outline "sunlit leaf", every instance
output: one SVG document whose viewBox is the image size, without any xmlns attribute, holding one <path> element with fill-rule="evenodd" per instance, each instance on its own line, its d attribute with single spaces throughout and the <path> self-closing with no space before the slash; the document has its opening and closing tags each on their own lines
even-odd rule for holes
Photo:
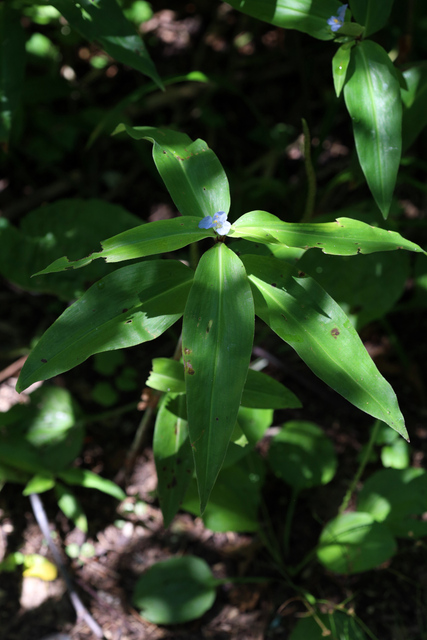
<svg viewBox="0 0 427 640">
<path fill-rule="evenodd" d="M 202 513 L 224 459 L 229 441 L 234 428 L 250 361 L 254 331 L 254 309 L 251 291 L 244 267 L 239 258 L 222 243 L 218 243 L 203 255 L 198 266 L 185 310 L 183 326 L 183 353 L 187 399 L 187 411 L 191 445 L 193 449 Z"/>
<path fill-rule="evenodd" d="M 288 223 L 281 220 L 272 214 L 262 211 L 253 211 L 243 215 L 233 224 L 230 234 L 234 239 L 239 237 L 262 243 L 271 244 L 279 243 L 289 247 L 299 247 L 305 249 L 314 248 L 321 249 L 325 254 L 340 255 L 355 255 L 361 253 L 367 254 L 379 251 L 388 251 L 402 249 L 417 252 L 425 252 L 418 245 L 403 238 L 399 233 L 375 227 L 355 219 L 349 218 L 338 218 L 335 222 L 319 223 Z"/>
<path fill-rule="evenodd" d="M 384 421 L 406 438 L 407 433 L 394 391 L 378 371 L 349 320 L 338 305 L 313 279 L 299 275 L 298 271 L 290 265 L 277 259 L 259 256 L 241 256 L 252 286 L 256 313 L 275 332 L 296 351 L 317 376 L 359 408 L 369 414 Z"/>
<path fill-rule="evenodd" d="M 329 17 L 336 15 L 341 3 L 335 0 L 227 0 L 228 4 L 248 15 L 286 29 L 294 29 L 301 31 L 321 40 L 330 40 L 334 35 L 327 23 Z"/>
<path fill-rule="evenodd" d="M 402 124 L 402 106 L 399 81 L 389 57 L 384 49 L 376 43 L 366 40 L 353 46 L 344 92 L 346 105 L 353 122 L 353 129 L 359 161 L 372 194 L 385 219 L 388 216 L 400 162 L 402 142 L 401 130 Z"/>
<path fill-rule="evenodd" d="M 179 212 L 184 216 L 195 216 L 202 218 L 220 211 L 228 214 L 230 206 L 230 197 L 227 177 L 220 162 L 215 154 L 204 141 L 199 139 L 193 142 L 187 135 L 172 130 L 149 127 L 131 127 L 127 125 L 119 125 L 114 133 L 125 131 L 133 138 L 137 140 L 147 140 L 153 142 L 153 158 L 157 168 Z"/>
<path fill-rule="evenodd" d="M 71 468 L 58 472 L 58 476 L 65 482 L 72 485 L 76 485 L 84 487 L 98 490 L 119 500 L 124 500 L 127 496 L 118 485 L 107 479 L 101 477 L 97 474 L 87 470 L 76 468 Z"/>
</svg>

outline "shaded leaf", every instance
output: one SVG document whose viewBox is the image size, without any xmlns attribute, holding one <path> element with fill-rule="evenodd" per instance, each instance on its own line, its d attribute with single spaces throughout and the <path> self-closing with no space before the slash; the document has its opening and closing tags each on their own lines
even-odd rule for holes
<svg viewBox="0 0 427 640">
<path fill-rule="evenodd" d="M 220 532 L 232 531 L 237 532 L 248 532 L 257 531 L 259 527 L 258 509 L 261 497 L 261 491 L 265 474 L 265 464 L 258 455 L 250 455 L 232 466 L 224 467 L 219 474 L 202 517 L 205 527 L 213 531 Z M 196 482 L 192 482 L 183 502 L 183 509 L 199 516 L 199 499 Z"/>
<path fill-rule="evenodd" d="M 25 34 L 20 22 L 21 18 L 20 12 L 11 8 L 10 3 L 4 2 L 0 4 L 0 143 L 8 143 L 14 117 L 20 102 L 24 82 L 26 53 L 25 50 Z"/>
<path fill-rule="evenodd" d="M 66 273 L 44 277 L 30 277 L 35 273 L 41 270 L 48 264 L 66 254 L 72 259 L 80 255 L 84 255 L 98 247 L 101 240 L 141 224 L 141 220 L 121 207 L 96 199 L 85 200 L 77 198 L 60 200 L 37 208 L 24 217 L 18 229 L 5 219 L 0 219 L 0 240 L 2 248 L 0 255 L 0 272 L 7 278 L 26 290 L 52 293 L 67 301 L 81 296 L 87 288 L 87 284 L 107 275 L 112 269 L 102 261 L 90 265 L 85 271 Z"/>
<path fill-rule="evenodd" d="M 401 96 L 404 105 L 402 123 L 402 141 L 403 151 L 407 150 L 427 124 L 427 63 L 420 63 L 409 68 L 403 71 L 403 76 L 406 82 L 406 87 L 401 89 Z"/>
<path fill-rule="evenodd" d="M 406 469 L 384 469 L 377 472 L 368 478 L 358 496 L 357 510 L 371 514 L 376 521 L 385 523 L 395 536 L 412 538 L 427 535 L 427 523 L 420 518 L 425 513 L 427 501 L 427 474 L 424 469 L 416 468 L 408 468 Z"/>
<path fill-rule="evenodd" d="M 140 263 L 121 268 L 96 283 L 77 301 L 65 311 L 45 333 L 32 351 L 23 368 L 16 387 L 21 391 L 37 380 L 50 378 L 74 367 L 95 353 L 132 346 L 155 339 L 180 318 L 184 310 L 187 296 L 191 286 L 193 271 L 179 262 L 159 260 Z"/>
<path fill-rule="evenodd" d="M 317 556 L 322 565 L 331 571 L 344 574 L 355 574 L 375 568 L 392 557 L 397 547 L 395 539 L 386 525 L 377 521 L 368 513 L 355 512 L 340 515 L 329 522 L 322 531 L 319 541 Z"/>
<path fill-rule="evenodd" d="M 331 441 L 318 426 L 310 422 L 298 421 L 292 421 L 283 425 L 281 431 L 272 439 L 268 456 L 269 463 L 276 476 L 282 479 L 298 491 L 320 485 L 326 484 L 331 481 L 335 474 L 338 462 L 334 447 Z"/>
<path fill-rule="evenodd" d="M 365 26 L 364 37 L 368 37 L 380 29 L 386 24 L 389 17 L 394 0 L 381 0 L 380 2 L 377 0 L 349 0 L 350 4 L 350 8 L 356 21 Z"/>
<path fill-rule="evenodd" d="M 312 616 L 305 618 L 299 620 L 289 636 L 289 640 L 324 640 L 325 636 L 325 628 L 328 632 L 327 637 L 331 640 L 366 640 L 366 636 L 353 617 L 340 611 L 334 611 L 333 613 L 327 614 L 316 613 L 316 616 Z"/>
<path fill-rule="evenodd" d="M 143 41 L 137 33 L 134 27 L 125 17 L 115 0 L 80 0 L 80 4 L 66 0 L 51 0 L 50 2 L 66 19 L 72 28 L 76 29 L 83 37 L 91 42 L 97 41 L 107 53 L 120 62 L 133 68 L 150 77 L 162 89 L 163 84 L 151 59 Z"/>
<path fill-rule="evenodd" d="M 157 490 L 165 528 L 169 525 L 180 508 L 189 484 L 193 476 L 194 465 L 192 452 L 189 440 L 187 421 L 176 415 L 168 409 L 169 402 L 175 398 L 185 407 L 185 399 L 183 395 L 166 394 L 162 399 L 155 423 L 153 442 L 153 451 L 156 467 L 158 482 Z"/>
<path fill-rule="evenodd" d="M 156 563 L 144 574 L 137 581 L 133 595 L 133 603 L 140 611 L 141 616 L 155 624 L 178 624 L 199 618 L 212 607 L 216 596 L 216 584 L 209 567 L 203 559 L 188 555 Z"/>
</svg>

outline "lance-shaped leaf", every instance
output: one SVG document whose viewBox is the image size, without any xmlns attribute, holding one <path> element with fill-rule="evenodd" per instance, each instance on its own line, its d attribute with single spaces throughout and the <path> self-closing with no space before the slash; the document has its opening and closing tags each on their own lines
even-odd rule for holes
<svg viewBox="0 0 427 640">
<path fill-rule="evenodd" d="M 351 55 L 351 48 L 355 45 L 354 41 L 352 42 L 341 45 L 334 56 L 332 62 L 332 66 L 334 86 L 337 97 L 341 96 L 340 95 L 346 79 L 347 71 Z"/>
<path fill-rule="evenodd" d="M 19 12 L 11 8 L 10 4 L 5 2 L 0 4 L 0 143 L 7 143 L 11 129 L 13 116 L 19 104 L 24 81 L 25 65 L 25 36 L 20 21 L 21 17 Z"/>
<path fill-rule="evenodd" d="M 76 29 L 83 37 L 91 42 L 97 41 L 106 52 L 118 61 L 139 71 L 151 78 L 159 87 L 163 88 L 162 82 L 143 42 L 133 26 L 125 17 L 115 0 L 82 0 L 78 3 L 70 0 L 51 0 L 50 4 L 54 6 L 64 17 L 69 23 L 72 28 Z"/>
<path fill-rule="evenodd" d="M 402 105 L 400 93 L 400 86 L 396 73 L 388 55 L 382 47 L 371 41 L 364 41 L 353 47 L 344 92 L 346 105 L 353 122 L 353 128 L 357 152 L 362 169 L 373 196 L 385 219 L 387 218 L 392 198 L 401 156 L 402 138 L 401 134 L 402 116 Z"/>
<path fill-rule="evenodd" d="M 64 270 L 81 268 L 89 264 L 95 259 L 103 258 L 108 262 L 116 262 L 144 257 L 173 251 L 205 238 L 216 236 L 212 229 L 204 230 L 198 228 L 199 218 L 191 217 L 180 217 L 169 220 L 156 221 L 130 229 L 101 242 L 102 250 L 82 259 L 71 261 L 66 257 L 59 258 L 42 270 L 34 275 L 41 275 L 59 272 Z"/>
<path fill-rule="evenodd" d="M 89 289 L 85 294 L 65 311 L 45 333 L 32 351 L 23 368 L 16 387 L 20 392 L 36 381 L 50 378 L 76 366 L 93 354 L 131 346 L 155 339 L 182 316 L 194 272 L 178 261 L 150 261 L 124 267 L 103 278 Z"/>
<path fill-rule="evenodd" d="M 157 168 L 179 212 L 184 216 L 197 216 L 202 218 L 220 211 L 228 214 L 230 207 L 230 198 L 228 181 L 222 165 L 215 154 L 203 140 L 198 139 L 194 142 L 185 134 L 170 130 L 151 127 L 132 127 L 122 124 L 117 127 L 114 133 L 125 131 L 133 138 L 137 140 L 143 139 L 153 142 L 153 158 Z"/>
<path fill-rule="evenodd" d="M 58 476 L 65 482 L 72 485 L 80 486 L 92 489 L 96 489 L 113 497 L 119 500 L 125 500 L 126 495 L 120 487 L 112 481 L 102 477 L 95 473 L 85 469 L 75 468 L 71 468 L 58 472 Z"/>
<path fill-rule="evenodd" d="M 325 254 L 340 255 L 354 255 L 360 253 L 366 254 L 381 251 L 404 249 L 416 252 L 424 252 L 418 245 L 403 238 L 399 233 L 374 227 L 363 222 L 349 218 L 338 218 L 335 222 L 323 223 L 288 223 L 282 221 L 274 215 L 261 211 L 255 211 L 242 215 L 233 225 L 230 235 L 268 244 L 280 243 L 289 247 L 299 247 L 304 249 L 315 248 L 321 249 Z"/>
<path fill-rule="evenodd" d="M 355 19 L 359 23 L 365 26 L 364 37 L 370 36 L 385 25 L 389 17 L 394 0 L 349 0 L 350 4 L 350 8 Z"/>
<path fill-rule="evenodd" d="M 242 12 L 256 18 L 286 29 L 294 29 L 306 33 L 320 40 L 328 40 L 333 38 L 333 34 L 326 22 L 330 17 L 336 15 L 341 3 L 335 0 L 227 0 L 227 3 Z"/>
<path fill-rule="evenodd" d="M 183 352 L 187 399 L 187 412 L 191 445 L 193 449 L 202 513 L 206 505 L 211 491 L 222 465 L 235 424 L 250 360 L 254 331 L 254 310 L 252 294 L 244 266 L 238 257 L 222 243 L 218 243 L 203 255 L 198 266 L 185 310 L 183 326 Z"/>
<path fill-rule="evenodd" d="M 424 127 L 427 125 L 427 63 L 424 62 L 405 70 L 403 76 L 406 83 L 406 87 L 401 89 L 401 95 L 404 106 L 402 124 L 402 139 L 403 151 L 407 149 L 415 140 Z"/>
<path fill-rule="evenodd" d="M 194 465 L 192 452 L 189 440 L 187 421 L 169 410 L 168 406 L 171 400 L 176 399 L 178 403 L 185 405 L 185 395 L 166 394 L 162 399 L 156 420 L 153 441 L 153 450 L 158 480 L 158 495 L 164 521 L 164 527 L 168 526 L 181 506 L 186 492 L 193 475 Z"/>
<path fill-rule="evenodd" d="M 316 375 L 357 407 L 376 418 L 381 419 L 407 439 L 407 433 L 394 391 L 377 369 L 347 317 L 338 305 L 315 281 L 308 277 L 299 277 L 297 270 L 290 265 L 274 258 L 255 256 L 241 256 L 252 286 L 256 313 L 274 331 L 295 350 Z"/>
</svg>

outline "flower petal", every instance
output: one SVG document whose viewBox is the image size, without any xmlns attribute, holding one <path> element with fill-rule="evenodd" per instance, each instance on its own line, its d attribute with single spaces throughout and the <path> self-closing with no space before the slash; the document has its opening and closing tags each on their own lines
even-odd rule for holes
<svg viewBox="0 0 427 640">
<path fill-rule="evenodd" d="M 228 234 L 231 228 L 231 223 L 227 221 L 224 221 L 221 227 L 217 228 L 216 231 L 218 235 L 224 235 Z"/>
<path fill-rule="evenodd" d="M 202 229 L 206 229 L 213 228 L 214 224 L 213 225 L 213 220 L 212 216 L 206 216 L 199 222 L 198 227 Z"/>
</svg>

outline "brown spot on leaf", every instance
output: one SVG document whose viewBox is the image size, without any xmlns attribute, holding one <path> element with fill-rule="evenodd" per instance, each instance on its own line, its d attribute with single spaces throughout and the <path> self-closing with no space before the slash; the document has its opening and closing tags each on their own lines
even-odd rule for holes
<svg viewBox="0 0 427 640">
<path fill-rule="evenodd" d="M 271 286 L 273 287 L 277 287 L 277 284 L 276 283 L 272 283 Z"/>
<path fill-rule="evenodd" d="M 47 363 L 47 359 L 42 358 L 41 361 L 43 363 Z"/>
<path fill-rule="evenodd" d="M 331 335 L 336 339 L 339 334 L 340 336 L 340 332 L 338 328 L 333 328 L 331 331 Z"/>
<path fill-rule="evenodd" d="M 123 308 L 122 311 L 122 313 L 125 313 L 129 310 L 127 308 Z"/>
<path fill-rule="evenodd" d="M 190 361 L 184 361 L 184 366 L 185 372 L 189 375 L 194 375 L 195 373 L 195 372 Z"/>
<path fill-rule="evenodd" d="M 191 353 L 191 349 L 187 348 L 184 348 L 184 354 L 188 355 L 189 354 Z"/>
</svg>

